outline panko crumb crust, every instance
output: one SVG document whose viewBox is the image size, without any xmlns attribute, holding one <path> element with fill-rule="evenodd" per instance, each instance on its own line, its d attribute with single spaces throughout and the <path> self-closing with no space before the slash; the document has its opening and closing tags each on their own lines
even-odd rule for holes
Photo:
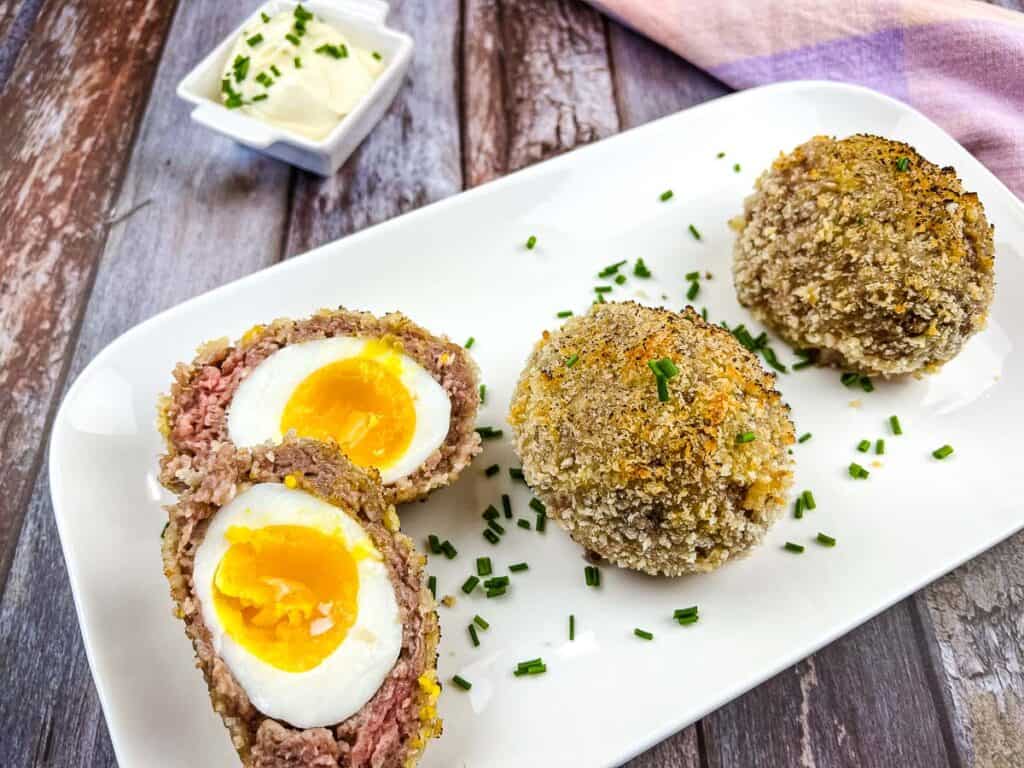
<svg viewBox="0 0 1024 768">
<path fill-rule="evenodd" d="M 174 380 L 169 394 L 159 399 L 157 425 L 166 442 L 167 452 L 161 459 L 161 482 L 177 494 L 202 483 L 220 449 L 230 442 L 227 427 L 227 415 L 233 395 L 245 377 L 270 355 L 287 345 L 336 336 L 384 339 L 420 364 L 443 387 L 452 405 L 446 441 L 412 474 L 384 486 L 385 498 L 396 504 L 424 498 L 430 491 L 453 483 L 481 449 L 480 436 L 474 431 L 479 402 L 479 370 L 465 349 L 444 337 L 435 336 L 396 311 L 379 318 L 365 311 L 323 309 L 305 320 L 279 319 L 267 325 L 255 325 L 233 345 L 224 338 L 201 345 L 193 362 L 177 364 L 173 373 Z"/>
<path fill-rule="evenodd" d="M 787 407 L 774 387 L 774 378 L 727 330 L 706 323 L 689 306 L 682 314 L 629 302 L 595 304 L 587 315 L 569 319 L 558 331 L 545 333 L 535 347 L 513 393 L 509 416 L 527 482 L 576 543 L 617 565 L 653 574 L 671 575 L 710 571 L 757 544 L 780 513 L 792 475 L 788 448 L 796 439 Z M 669 400 L 661 403 L 648 361 L 668 356 L 680 371 L 668 382 Z M 739 444 L 737 436 L 755 432 L 755 441 Z M 571 368 L 565 361 L 578 355 Z"/>
<path fill-rule="evenodd" d="M 392 505 L 385 500 L 374 471 L 367 472 L 351 463 L 334 446 L 314 441 L 289 438 L 279 446 L 260 448 L 245 454 L 223 452 L 227 465 L 218 473 L 223 477 L 232 474 L 235 482 L 217 484 L 218 500 L 214 501 L 206 487 L 185 493 L 175 505 L 168 507 L 169 521 L 162 537 L 162 559 L 177 617 L 182 619 L 196 654 L 196 663 L 206 679 L 213 708 L 221 716 L 244 768 L 414 768 L 429 741 L 442 733 L 436 707 L 440 689 L 436 669 L 440 633 L 435 601 L 426 585 L 424 573 L 425 558 L 415 550 L 413 541 L 399 531 L 399 521 Z M 192 580 L 194 557 L 211 518 L 219 508 L 252 483 L 276 482 L 307 491 L 354 514 L 381 553 L 395 588 L 403 623 L 402 649 L 394 668 L 371 700 L 357 714 L 331 727 L 298 729 L 258 712 L 221 658 L 214 651 Z M 385 736 L 380 736 L 381 725 L 397 727 Z"/>
<path fill-rule="evenodd" d="M 780 157 L 761 175 L 734 226 L 740 234 L 735 246 L 733 271 L 738 300 L 764 323 L 797 348 L 820 350 L 820 361 L 865 374 L 894 375 L 935 370 L 955 356 L 970 336 L 984 327 L 994 292 L 994 236 L 977 195 L 965 191 L 953 168 L 940 168 L 919 155 L 911 145 L 875 136 L 856 135 L 840 140 L 820 135 Z"/>
</svg>

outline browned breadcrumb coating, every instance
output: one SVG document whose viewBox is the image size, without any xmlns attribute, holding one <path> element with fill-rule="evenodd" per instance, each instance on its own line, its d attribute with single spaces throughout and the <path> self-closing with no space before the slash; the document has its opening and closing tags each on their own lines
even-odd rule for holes
<svg viewBox="0 0 1024 768">
<path fill-rule="evenodd" d="M 865 374 L 893 375 L 935 370 L 956 355 L 971 335 L 984 327 L 994 291 L 994 237 L 977 194 L 965 192 L 953 168 L 940 168 L 921 157 L 910 145 L 874 136 L 857 135 L 840 140 L 820 135 L 779 158 L 762 174 L 735 225 L 740 234 L 734 250 L 734 279 L 739 301 L 795 347 L 821 350 L 820 360 Z"/>
<path fill-rule="evenodd" d="M 220 486 L 221 503 L 211 503 L 208 492 L 187 492 L 168 510 L 170 519 L 162 541 L 163 566 L 176 608 L 196 651 L 197 664 L 205 676 L 214 710 L 220 714 L 245 768 L 410 768 L 416 764 L 427 742 L 440 733 L 441 724 L 435 709 L 439 691 L 436 670 L 439 629 L 435 604 L 423 575 L 424 557 L 416 552 L 412 541 L 400 532 L 394 509 L 384 498 L 374 470 L 366 471 L 355 466 L 331 444 L 288 438 L 280 446 L 222 453 L 225 464 L 218 469 L 221 478 L 234 477 L 230 492 Z M 252 483 L 278 482 L 310 492 L 354 515 L 382 555 L 394 585 L 403 625 L 402 649 L 394 667 L 377 692 L 356 715 L 329 727 L 300 729 L 267 717 L 254 707 L 228 667 L 215 652 L 192 581 L 194 558 L 211 518 L 224 503 Z"/>
<path fill-rule="evenodd" d="M 679 313 L 627 303 L 595 304 L 586 316 L 569 319 L 556 333 L 545 333 L 532 352 L 513 395 L 509 417 L 527 483 L 576 542 L 615 564 L 653 574 L 673 575 L 712 570 L 756 544 L 779 514 L 792 476 L 787 448 L 795 439 L 787 408 L 774 388 L 774 379 L 728 331 L 705 322 L 690 307 Z M 661 403 L 648 361 L 669 357 L 680 372 L 668 382 L 669 400 Z M 757 436 L 753 442 L 738 443 L 736 437 L 751 431 Z M 565 361 L 579 356 L 570 368 Z"/>
<path fill-rule="evenodd" d="M 481 448 L 480 439 L 474 428 L 479 402 L 479 372 L 474 361 L 463 348 L 444 337 L 435 336 L 397 311 L 379 318 L 369 313 L 342 309 L 322 311 L 302 320 L 281 319 L 251 329 L 233 346 L 224 338 L 201 346 L 193 363 L 176 365 L 171 392 L 158 403 L 158 427 L 166 439 L 167 453 L 161 459 L 161 482 L 175 493 L 204 483 L 219 450 L 230 441 L 226 420 L 233 396 L 244 379 L 263 361 L 284 346 L 335 336 L 386 339 L 418 363 L 442 386 L 452 406 L 446 440 L 410 475 L 383 486 L 387 499 L 397 504 L 424 497 L 432 490 L 453 483 Z"/>
</svg>

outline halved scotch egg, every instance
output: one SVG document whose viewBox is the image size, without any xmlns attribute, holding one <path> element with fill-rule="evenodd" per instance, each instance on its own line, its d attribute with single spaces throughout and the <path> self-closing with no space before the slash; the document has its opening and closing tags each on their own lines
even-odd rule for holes
<svg viewBox="0 0 1024 768">
<path fill-rule="evenodd" d="M 414 766 L 428 740 L 441 731 L 437 715 L 436 647 L 439 634 L 434 602 L 423 578 L 424 559 L 400 531 L 393 506 L 385 501 L 374 471 L 361 470 L 328 443 L 286 437 L 281 445 L 258 447 L 240 464 L 236 453 L 222 470 L 235 476 L 231 500 L 221 506 L 189 491 L 172 507 L 163 542 L 163 563 L 173 596 L 208 684 L 214 709 L 221 715 L 246 768 L 344 766 L 353 768 Z"/>
<path fill-rule="evenodd" d="M 161 480 L 176 493 L 204 482 L 213 456 L 226 443 L 242 450 L 281 442 L 286 435 L 334 441 L 355 464 L 379 471 L 386 497 L 393 502 L 411 501 L 452 482 L 480 450 L 480 438 L 473 429 L 480 398 L 477 367 L 463 348 L 416 325 L 398 312 L 377 318 L 370 313 L 327 309 L 304 320 L 281 320 L 251 329 L 235 346 L 223 340 L 204 345 L 193 363 L 176 366 L 171 394 L 161 402 L 160 426 L 167 440 L 168 453 L 162 460 Z"/>
</svg>

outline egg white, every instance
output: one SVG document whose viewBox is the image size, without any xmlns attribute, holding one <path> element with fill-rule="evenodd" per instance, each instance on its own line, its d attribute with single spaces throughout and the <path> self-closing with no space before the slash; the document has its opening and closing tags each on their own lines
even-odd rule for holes
<svg viewBox="0 0 1024 768">
<path fill-rule="evenodd" d="M 227 635 L 213 604 L 213 585 L 217 567 L 230 545 L 224 536 L 231 525 L 256 529 L 272 525 L 301 525 L 332 533 L 340 528 L 350 549 L 359 542 L 376 552 L 363 527 L 344 511 L 308 493 L 272 482 L 252 486 L 216 512 L 196 553 L 193 579 L 204 622 L 209 630 L 214 651 L 219 654 L 253 704 L 260 712 L 300 728 L 320 727 L 340 722 L 359 711 L 374 695 L 394 666 L 402 645 L 402 623 L 392 583 L 384 562 L 372 556 L 357 561 L 359 580 L 356 620 L 339 646 L 317 666 L 305 672 L 287 672 L 262 661 Z"/>
<path fill-rule="evenodd" d="M 263 361 L 242 381 L 234 395 L 228 414 L 228 433 L 233 442 L 242 447 L 252 446 L 268 441 L 279 442 L 284 438 L 280 428 L 282 414 L 296 387 L 311 374 L 329 364 L 360 355 L 369 340 L 352 337 L 333 337 L 299 343 L 281 348 Z M 451 403 L 445 391 L 421 365 L 403 353 L 396 353 L 401 359 L 400 380 L 412 398 L 416 417 L 415 430 L 410 443 L 403 455 L 390 466 L 379 469 L 383 483 L 388 484 L 410 475 L 445 441 L 449 428 Z"/>
</svg>

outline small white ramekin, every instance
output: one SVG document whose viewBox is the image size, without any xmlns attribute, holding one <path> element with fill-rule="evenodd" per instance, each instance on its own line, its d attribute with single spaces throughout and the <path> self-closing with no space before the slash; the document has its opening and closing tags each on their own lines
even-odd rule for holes
<svg viewBox="0 0 1024 768">
<path fill-rule="evenodd" d="M 411 61 L 414 41 L 409 36 L 385 26 L 388 4 L 379 0 L 305 0 L 304 6 L 344 33 L 355 45 L 380 52 L 387 65 L 364 98 L 323 140 L 315 141 L 227 108 L 221 102 L 221 80 L 227 58 L 243 28 L 260 17 L 261 12 L 271 15 L 294 8 L 298 3 L 291 0 L 268 0 L 259 7 L 191 71 L 178 85 L 177 96 L 195 105 L 191 115 L 194 121 L 255 150 L 320 175 L 331 176 L 349 156 L 384 114 L 396 95 Z"/>
</svg>

